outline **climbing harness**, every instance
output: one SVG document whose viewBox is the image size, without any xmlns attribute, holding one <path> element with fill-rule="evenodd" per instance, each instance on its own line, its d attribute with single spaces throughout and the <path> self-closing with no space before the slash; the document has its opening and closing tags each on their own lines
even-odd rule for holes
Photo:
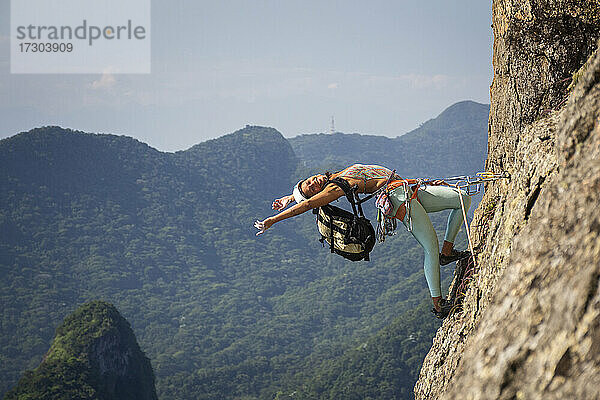
<svg viewBox="0 0 600 400">
<path fill-rule="evenodd" d="M 487 182 L 510 178 L 509 174 L 503 173 L 496 173 L 487 171 L 483 172 L 479 172 L 474 175 L 466 175 L 443 178 L 429 178 L 407 179 L 397 177 L 393 180 L 391 179 L 395 172 L 395 169 L 392 174 L 384 186 L 361 201 L 365 201 L 376 195 L 377 196 L 375 204 L 378 210 L 377 219 L 378 223 L 377 228 L 377 238 L 379 242 L 383 242 L 386 236 L 391 236 L 395 234 L 396 224 L 394 215 L 391 215 L 390 207 L 389 192 L 399 186 L 392 184 L 396 181 L 400 181 L 403 188 L 405 201 L 402 205 L 405 209 L 405 226 L 410 233 L 413 228 L 411 215 L 410 211 L 411 207 L 411 201 L 416 198 L 419 188 L 423 188 L 433 185 L 443 185 L 456 188 L 459 193 L 462 189 L 467 195 L 472 196 L 481 192 L 481 185 Z M 470 245 L 470 251 L 473 256 L 473 248 L 470 237 L 468 221 L 462 196 L 459 196 L 464 220 L 466 225 L 467 235 Z"/>
<path fill-rule="evenodd" d="M 373 195 L 376 196 L 375 205 L 377 209 L 377 225 L 376 234 L 378 242 L 384 242 L 386 236 L 390 236 L 395 234 L 394 232 L 397 226 L 397 222 L 393 215 L 393 211 L 394 207 L 389 196 L 388 186 L 395 176 L 395 170 L 393 170 L 383 187 L 376 191 Z"/>
<path fill-rule="evenodd" d="M 378 242 L 383 243 L 385 240 L 386 236 L 391 236 L 395 235 L 395 231 L 397 227 L 397 222 L 395 218 L 386 215 L 378 209 L 377 214 L 377 226 L 376 233 Z"/>
</svg>

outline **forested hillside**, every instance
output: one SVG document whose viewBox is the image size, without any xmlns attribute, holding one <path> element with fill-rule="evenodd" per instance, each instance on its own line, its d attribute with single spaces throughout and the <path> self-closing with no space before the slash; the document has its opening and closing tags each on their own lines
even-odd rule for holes
<svg viewBox="0 0 600 400">
<path fill-rule="evenodd" d="M 134 334 L 129 324 L 112 305 L 101 301 L 93 301 L 80 307 L 59 326 L 51 347 L 39 367 L 24 374 L 17 386 L 6 395 L 6 400 L 31 399 L 41 400 L 68 399 L 100 399 L 157 400 L 154 382 L 154 376 L 149 359 L 141 351 Z"/>
<path fill-rule="evenodd" d="M 418 337 L 421 344 L 430 342 L 436 324 L 429 313 L 404 314 L 428 298 L 422 270 L 422 249 L 404 229 L 383 245 L 376 246 L 371 262 L 351 263 L 328 253 L 317 240 L 311 214 L 283 222 L 257 239 L 252 222 L 269 214 L 272 199 L 288 192 L 300 173 L 305 173 L 289 143 L 274 128 L 250 127 L 177 153 L 163 153 L 128 137 L 84 133 L 47 126 L 0 141 L 0 283 L 2 307 L 0 354 L 0 395 L 14 385 L 25 369 L 35 368 L 50 345 L 56 326 L 83 302 L 99 298 L 115 304 L 131 325 L 156 374 L 158 398 L 260 398 L 269 399 L 278 394 L 313 390 L 315 365 L 324 372 L 336 367 L 336 358 L 355 348 L 397 318 L 412 318 L 409 326 L 424 326 Z M 408 366 L 407 375 L 413 377 L 427 348 L 402 340 L 400 353 L 411 360 L 399 360 L 397 365 Z M 404 381 L 373 376 L 377 385 Z M 439 232 L 443 232 L 443 214 L 433 219 Z M 320 379 L 319 391 L 328 390 L 330 384 Z M 422 318 L 428 322 L 420 325 L 414 318 Z"/>
</svg>

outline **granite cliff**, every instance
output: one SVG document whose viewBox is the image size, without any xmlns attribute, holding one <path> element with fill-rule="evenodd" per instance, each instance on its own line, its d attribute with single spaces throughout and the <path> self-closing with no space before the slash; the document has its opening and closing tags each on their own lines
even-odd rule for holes
<svg viewBox="0 0 600 400">
<path fill-rule="evenodd" d="M 416 399 L 597 399 L 600 382 L 600 208 L 600 41 L 600 5 L 599 1 L 529 0 L 493 0 L 494 46 L 487 170 L 510 173 L 511 179 L 488 185 L 471 227 L 477 262 L 475 266 L 465 262 L 458 267 L 467 269 L 466 281 L 459 283 L 464 292 L 462 312 L 457 312 L 444 321 L 424 362 L 415 390 Z"/>
</svg>

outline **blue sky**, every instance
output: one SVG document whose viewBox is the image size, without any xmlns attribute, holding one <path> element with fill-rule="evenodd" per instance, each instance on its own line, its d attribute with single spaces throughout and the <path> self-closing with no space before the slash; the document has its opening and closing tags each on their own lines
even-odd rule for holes
<svg viewBox="0 0 600 400">
<path fill-rule="evenodd" d="M 488 104 L 492 70 L 491 2 L 473 0 L 373 1 L 152 1 L 152 74 L 116 74 L 26 75 L 10 74 L 9 57 L 10 0 L 0 0 L 0 138 L 41 125 L 59 125 L 85 131 L 122 134 L 132 136 L 161 150 L 171 151 L 185 149 L 199 142 L 235 131 L 247 124 L 273 126 L 286 137 L 328 131 L 331 117 L 335 118 L 336 130 L 394 137 L 408 132 L 455 102 L 468 99 Z"/>
</svg>

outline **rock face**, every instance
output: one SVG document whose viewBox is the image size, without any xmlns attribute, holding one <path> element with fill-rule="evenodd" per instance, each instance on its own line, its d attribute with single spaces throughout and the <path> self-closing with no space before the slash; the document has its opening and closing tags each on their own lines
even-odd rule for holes
<svg viewBox="0 0 600 400">
<path fill-rule="evenodd" d="M 465 294 L 463 312 L 449 317 L 438 332 L 423 365 L 415 390 L 416 399 L 597 399 L 600 380 L 600 211 L 600 50 L 596 50 L 600 33 L 600 4 L 596 1 L 525 1 L 495 0 L 493 4 L 494 52 L 494 80 L 491 87 L 488 170 L 509 172 L 511 179 L 488 186 L 471 227 L 478 262 Z"/>
<path fill-rule="evenodd" d="M 157 400 L 154 382 L 154 375 L 149 361 L 141 351 L 129 324 L 112 305 L 98 300 L 84 305 L 66 318 L 62 325 L 58 327 L 56 336 L 50 349 L 37 369 L 26 372 L 14 389 L 7 393 L 5 399 L 33 398 L 38 399 L 110 399 Z"/>
</svg>

